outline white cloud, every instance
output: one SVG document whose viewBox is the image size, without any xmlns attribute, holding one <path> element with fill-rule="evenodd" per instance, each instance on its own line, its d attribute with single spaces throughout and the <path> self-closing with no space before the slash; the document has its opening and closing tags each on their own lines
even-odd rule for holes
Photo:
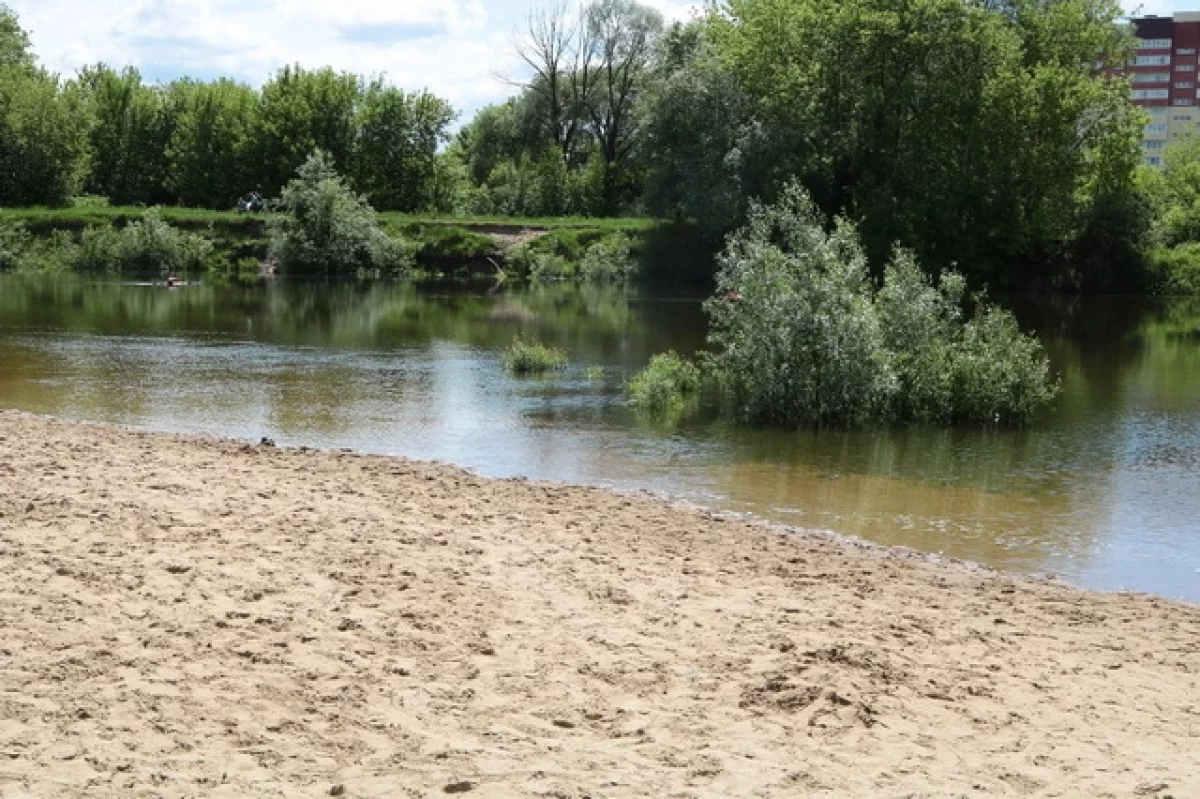
<svg viewBox="0 0 1200 799">
<path fill-rule="evenodd" d="M 555 0 L 6 0 L 31 32 L 35 50 L 44 65 L 64 75 L 74 74 L 81 66 L 102 61 L 114 66 L 136 65 L 149 79 L 169 79 L 184 75 L 206 78 L 229 76 L 258 86 L 283 65 L 297 63 L 310 67 L 328 66 L 367 75 L 385 74 L 391 82 L 408 89 L 428 88 L 466 113 L 509 95 L 512 88 L 497 76 L 518 74 L 520 67 L 512 51 L 512 36 L 531 7 Z M 688 18 L 700 4 L 683 0 L 645 0 L 671 20 Z"/>
</svg>

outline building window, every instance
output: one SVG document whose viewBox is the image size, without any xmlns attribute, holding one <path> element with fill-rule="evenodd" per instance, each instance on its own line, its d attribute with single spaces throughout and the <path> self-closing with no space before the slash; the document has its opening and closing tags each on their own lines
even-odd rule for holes
<svg viewBox="0 0 1200 799">
<path fill-rule="evenodd" d="M 1165 89 L 1132 89 L 1132 99 L 1136 100 L 1167 99 L 1169 95 L 1169 90 Z"/>
<path fill-rule="evenodd" d="M 1170 48 L 1172 44 L 1172 39 L 1139 39 L 1138 49 L 1159 49 Z"/>
<path fill-rule="evenodd" d="M 1162 140 L 1148 140 L 1142 142 L 1143 147 L 1148 150 L 1158 150 L 1163 149 L 1165 142 Z"/>
<path fill-rule="evenodd" d="M 1175 51 L 1176 55 L 1196 55 L 1196 48 L 1180 48 Z"/>
<path fill-rule="evenodd" d="M 1144 159 L 1146 164 L 1150 166 L 1157 166 L 1161 165 L 1162 161 L 1161 157 L 1157 156 L 1149 156 Z"/>
<path fill-rule="evenodd" d="M 1178 64 L 1173 68 L 1177 72 L 1193 72 L 1197 69 L 1195 64 Z"/>
<path fill-rule="evenodd" d="M 1144 130 L 1146 134 L 1165 133 L 1167 128 L 1166 123 L 1150 123 L 1145 126 Z"/>
<path fill-rule="evenodd" d="M 1192 115 L 1175 115 L 1172 117 L 1172 121 L 1179 122 L 1192 122 Z"/>
<path fill-rule="evenodd" d="M 1156 55 L 1152 56 L 1135 56 L 1133 63 L 1134 66 L 1165 66 L 1170 64 L 1170 56 L 1164 55 Z"/>
<path fill-rule="evenodd" d="M 1191 81 L 1183 81 L 1179 82 L 1175 82 L 1174 87 L 1178 89 L 1189 89 L 1194 88 L 1194 83 Z"/>
<path fill-rule="evenodd" d="M 1133 84 L 1152 83 L 1164 83 L 1170 81 L 1170 73 L 1135 73 L 1132 78 Z"/>
<path fill-rule="evenodd" d="M 1172 102 L 1176 106 L 1190 106 L 1194 105 L 1194 99 L 1190 98 L 1177 98 Z"/>
</svg>

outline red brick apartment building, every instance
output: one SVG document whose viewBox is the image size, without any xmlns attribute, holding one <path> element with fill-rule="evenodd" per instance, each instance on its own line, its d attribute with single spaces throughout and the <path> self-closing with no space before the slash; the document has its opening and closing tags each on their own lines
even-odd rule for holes
<svg viewBox="0 0 1200 799">
<path fill-rule="evenodd" d="M 1150 16 L 1131 20 L 1138 41 L 1136 53 L 1131 65 L 1120 72 L 1131 76 L 1133 102 L 1151 114 L 1142 139 L 1143 162 L 1151 166 L 1161 166 L 1164 149 L 1178 139 L 1192 135 L 1200 125 L 1200 85 L 1197 72 L 1200 63 L 1200 11 L 1174 13 L 1173 17 Z"/>
</svg>

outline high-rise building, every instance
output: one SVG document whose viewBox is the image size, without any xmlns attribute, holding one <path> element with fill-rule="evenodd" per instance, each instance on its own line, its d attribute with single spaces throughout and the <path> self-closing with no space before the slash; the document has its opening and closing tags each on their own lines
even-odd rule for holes
<svg viewBox="0 0 1200 799">
<path fill-rule="evenodd" d="M 1200 11 L 1176 12 L 1172 17 L 1148 16 L 1132 20 L 1137 41 L 1137 48 L 1132 63 L 1118 72 L 1131 76 L 1133 102 L 1147 111 L 1151 118 L 1144 130 L 1141 145 L 1144 164 L 1161 167 L 1163 152 L 1173 142 L 1200 133 L 1200 84 L 1196 73 L 1200 62 Z"/>
</svg>

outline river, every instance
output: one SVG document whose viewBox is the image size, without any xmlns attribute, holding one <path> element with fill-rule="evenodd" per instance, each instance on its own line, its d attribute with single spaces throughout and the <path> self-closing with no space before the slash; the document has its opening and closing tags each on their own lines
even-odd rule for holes
<svg viewBox="0 0 1200 799">
<path fill-rule="evenodd" d="M 296 445 L 357 450 L 455 462 L 489 476 L 524 476 L 658 492 L 701 505 L 985 563 L 996 568 L 1055 575 L 1088 588 L 1137 590 L 1200 602 L 1200 302 L 1099 298 L 1011 301 L 1025 327 L 1041 333 L 1064 388 L 1060 399 L 1028 429 L 831 432 L 743 430 L 704 410 L 673 425 L 641 418 L 626 405 L 622 384 L 655 353 L 670 348 L 689 354 L 704 345 L 705 320 L 698 298 L 561 286 L 466 291 L 387 285 L 277 283 L 251 287 L 188 286 L 174 291 L 143 284 L 0 277 L 0 406 L 144 429 L 213 434 Z M 519 330 L 569 351 L 572 366 L 562 375 L 541 379 L 510 378 L 499 365 L 503 350 Z"/>
</svg>

